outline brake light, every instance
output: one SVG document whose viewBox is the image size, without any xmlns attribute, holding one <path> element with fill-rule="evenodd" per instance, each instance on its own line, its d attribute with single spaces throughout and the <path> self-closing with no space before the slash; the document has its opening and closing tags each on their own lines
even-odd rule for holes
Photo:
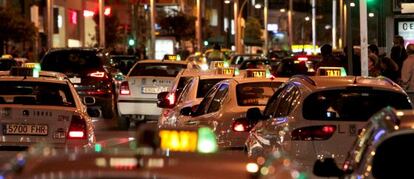
<svg viewBox="0 0 414 179">
<path fill-rule="evenodd" d="M 130 93 L 128 81 L 125 81 L 121 83 L 120 88 L 120 94 L 123 95 L 130 95 Z"/>
<path fill-rule="evenodd" d="M 69 128 L 68 134 L 68 138 L 71 139 L 85 139 L 86 137 L 86 130 L 87 128 L 86 123 L 84 119 L 78 115 L 74 115 L 72 118 Z"/>
<path fill-rule="evenodd" d="M 295 129 L 291 134 L 292 136 L 292 140 L 303 140 L 307 141 L 314 140 L 326 140 L 330 138 L 336 130 L 336 126 L 334 125 L 325 125 L 321 126 L 312 126 Z"/>
<path fill-rule="evenodd" d="M 235 120 L 237 121 L 233 121 L 232 127 L 233 131 L 238 132 L 247 132 L 251 130 L 251 126 L 249 124 L 242 122 Z"/>
<path fill-rule="evenodd" d="M 298 57 L 298 61 L 302 61 L 300 62 L 304 61 L 307 61 L 309 59 L 306 57 Z"/>
<path fill-rule="evenodd" d="M 169 105 L 174 105 L 175 103 L 175 93 L 169 93 L 166 97 L 169 102 Z"/>
<path fill-rule="evenodd" d="M 93 77 L 101 78 L 105 77 L 105 72 L 97 71 L 96 72 L 90 73 L 89 72 L 88 76 Z"/>
</svg>

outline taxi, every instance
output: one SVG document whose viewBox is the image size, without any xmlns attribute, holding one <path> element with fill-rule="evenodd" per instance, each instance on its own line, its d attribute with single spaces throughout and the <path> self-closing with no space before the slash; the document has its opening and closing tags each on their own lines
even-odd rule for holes
<svg viewBox="0 0 414 179">
<path fill-rule="evenodd" d="M 278 86 L 287 80 L 287 78 L 266 78 L 264 69 L 255 69 L 257 70 L 247 72 L 245 77 L 237 77 L 230 79 L 224 80 L 214 85 L 197 107 L 195 111 L 193 111 L 194 106 L 181 109 L 180 114 L 184 116 L 192 116 L 188 118 L 180 117 L 179 116 L 177 121 L 179 125 L 190 126 L 210 126 L 215 132 L 218 139 L 219 147 L 223 149 L 242 149 L 248 133 L 248 126 L 236 122 L 240 118 L 244 118 L 247 110 L 253 107 L 257 107 L 261 110 L 263 110 L 268 100 L 273 94 Z"/>
<path fill-rule="evenodd" d="M 16 66 L 20 66 L 18 62 L 14 59 L 13 58 L 11 55 L 5 54 L 7 55 L 2 55 L 0 58 L 0 71 L 4 71 L 9 70 L 13 67 Z"/>
<path fill-rule="evenodd" d="M 118 120 L 118 126 L 123 129 L 127 129 L 130 125 L 131 122 L 142 122 L 150 120 L 157 120 L 162 110 L 156 106 L 157 100 L 157 94 L 161 92 L 168 91 L 172 88 L 173 81 L 181 70 L 188 68 L 187 62 L 180 61 L 158 60 L 140 60 L 131 69 L 125 79 L 121 84 L 119 88 L 119 94 L 117 102 L 118 111 L 119 115 Z"/>
<path fill-rule="evenodd" d="M 367 125 L 363 128 L 355 141 L 343 166 L 338 167 L 336 163 L 336 159 L 331 158 L 322 160 L 316 160 L 314 167 L 314 174 L 320 177 L 360 178 L 410 178 L 412 175 L 412 169 L 411 165 L 406 165 L 414 161 L 414 156 L 413 152 L 414 148 L 413 142 L 414 136 L 414 112 L 411 110 L 396 110 L 390 107 L 386 107 L 371 117 Z"/>
<path fill-rule="evenodd" d="M 340 74 L 335 71 L 334 76 L 313 76 L 297 75 L 292 77 L 277 90 L 269 100 L 263 113 L 258 113 L 254 111 L 248 111 L 247 116 L 256 116 L 254 120 L 258 122 L 250 132 L 246 142 L 247 151 L 249 156 L 261 156 L 276 150 L 286 151 L 310 171 L 314 162 L 317 158 L 329 156 L 336 158 L 338 162 L 343 162 L 347 153 L 347 151 L 358 134 L 358 132 L 367 122 L 370 116 L 379 110 L 386 106 L 392 106 L 398 109 L 412 109 L 412 104 L 407 95 L 401 87 L 387 78 L 379 77 L 343 76 L 335 76 Z"/>
<path fill-rule="evenodd" d="M 64 74 L 55 72 L 37 71 L 40 69 L 24 67 L 16 67 L 8 71 L 4 71 L 0 73 L 0 86 L 2 86 L 0 92 L 0 132 L 0 146 L 5 147 L 26 147 L 41 142 L 47 142 L 52 144 L 58 148 L 70 148 L 74 147 L 79 148 L 91 147 L 95 141 L 94 127 L 85 107 L 72 84 Z"/>
<path fill-rule="evenodd" d="M 130 148 L 120 148 L 113 150 L 102 147 L 97 147 L 93 150 L 86 151 L 82 150 L 58 153 L 53 149 L 46 146 L 40 146 L 34 147 L 26 152 L 18 154 L 13 161 L 3 167 L 3 171 L 0 176 L 2 178 L 39 178 L 52 176 L 60 178 L 140 178 L 208 178 L 214 179 L 219 178 L 233 178 L 248 179 L 255 175 L 258 171 L 258 166 L 253 160 L 249 159 L 241 153 L 237 154 L 222 153 L 218 152 L 214 134 L 209 128 L 162 129 L 141 127 L 138 131 L 136 142 L 137 146 Z"/>
<path fill-rule="evenodd" d="M 163 95 L 159 95 L 158 107 L 164 108 L 158 122 L 158 125 L 175 125 L 180 115 L 181 108 L 198 105 L 204 97 L 207 92 L 217 83 L 223 80 L 228 79 L 233 77 L 234 73 L 234 69 L 216 69 L 216 70 L 189 72 L 183 74 L 187 75 L 192 77 L 187 80 L 186 86 L 181 89 L 180 93 L 182 94 L 172 93 Z"/>
</svg>

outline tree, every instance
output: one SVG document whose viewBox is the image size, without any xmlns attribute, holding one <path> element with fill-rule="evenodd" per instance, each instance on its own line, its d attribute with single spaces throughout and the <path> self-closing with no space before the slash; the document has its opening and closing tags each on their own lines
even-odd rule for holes
<svg viewBox="0 0 414 179">
<path fill-rule="evenodd" d="M 179 43 L 182 40 L 189 40 L 194 38 L 195 34 L 195 25 L 196 17 L 187 15 L 180 11 L 174 11 L 174 13 L 168 14 L 159 14 L 159 18 L 158 20 L 159 24 L 161 27 L 161 35 L 172 36 L 174 36 Z"/>
<path fill-rule="evenodd" d="M 104 16 L 105 18 L 105 42 L 106 47 L 116 47 L 114 46 L 118 43 L 122 43 L 123 41 L 122 34 L 124 34 L 119 31 L 123 30 L 119 28 L 120 25 L 118 17 L 115 15 L 112 14 L 108 16 Z M 99 36 L 100 31 L 99 26 L 99 13 L 95 13 L 94 17 L 93 18 L 96 24 L 97 24 L 95 28 L 96 30 L 96 38 L 98 42 L 100 41 Z"/>
<path fill-rule="evenodd" d="M 246 23 L 246 25 L 244 31 L 244 43 L 247 45 L 254 46 L 252 45 L 261 46 L 263 42 L 262 39 L 262 27 L 258 19 L 257 19 L 253 17 L 248 17 Z"/>
<path fill-rule="evenodd" d="M 34 40 L 37 34 L 37 29 L 32 22 L 29 21 L 25 19 L 20 15 L 13 11 L 0 7 L 0 53 L 1 55 L 4 51 L 4 44 L 9 41 L 19 42 L 23 42 L 32 41 Z"/>
</svg>

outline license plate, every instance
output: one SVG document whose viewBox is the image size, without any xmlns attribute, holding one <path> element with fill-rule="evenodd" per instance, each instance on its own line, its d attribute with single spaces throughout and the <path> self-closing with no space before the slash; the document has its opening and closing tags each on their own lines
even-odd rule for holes
<svg viewBox="0 0 414 179">
<path fill-rule="evenodd" d="M 70 81 L 74 84 L 82 83 L 81 82 L 81 78 L 73 77 L 75 78 L 69 78 Z"/>
<path fill-rule="evenodd" d="M 3 130 L 3 134 L 8 135 L 48 135 L 48 126 L 46 125 L 25 124 L 5 124 Z"/>
<path fill-rule="evenodd" d="M 161 92 L 169 90 L 167 89 L 169 88 L 161 87 L 143 87 L 142 89 L 142 93 L 144 93 L 157 94 Z"/>
</svg>

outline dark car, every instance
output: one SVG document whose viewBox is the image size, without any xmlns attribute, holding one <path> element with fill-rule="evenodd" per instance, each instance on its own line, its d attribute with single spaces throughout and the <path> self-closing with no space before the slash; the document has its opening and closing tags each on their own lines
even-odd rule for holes
<svg viewBox="0 0 414 179">
<path fill-rule="evenodd" d="M 53 71 L 64 73 L 74 85 L 78 92 L 81 98 L 87 97 L 91 97 L 95 100 L 88 100 L 87 104 L 89 108 L 100 108 L 102 112 L 102 116 L 105 118 L 112 118 L 115 110 L 115 99 L 116 95 L 113 80 L 111 74 L 107 72 L 104 66 L 106 61 L 105 58 L 99 49 L 91 48 L 64 48 L 60 49 L 50 49 L 41 60 L 41 66 L 42 70 Z"/>
<path fill-rule="evenodd" d="M 0 71 L 5 71 L 9 70 L 13 67 L 15 66 L 19 66 L 17 62 L 18 61 L 16 61 L 13 59 L 4 58 L 0 58 Z"/>
</svg>

